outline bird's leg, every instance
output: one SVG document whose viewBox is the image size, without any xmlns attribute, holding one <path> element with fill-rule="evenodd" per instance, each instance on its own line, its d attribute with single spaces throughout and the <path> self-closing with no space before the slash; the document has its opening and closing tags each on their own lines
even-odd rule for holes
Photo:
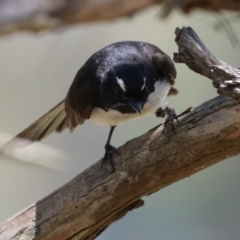
<svg viewBox="0 0 240 240">
<path fill-rule="evenodd" d="M 115 153 L 119 155 L 120 155 L 118 151 L 117 152 L 116 148 L 110 145 L 111 138 L 114 130 L 116 126 L 112 126 L 109 133 L 107 141 L 105 145 L 105 152 L 104 156 L 102 160 L 101 169 L 103 165 L 106 160 L 110 161 L 111 167 L 112 165 L 112 171 L 115 172 L 115 169 L 112 157 L 112 154 Z"/>
</svg>

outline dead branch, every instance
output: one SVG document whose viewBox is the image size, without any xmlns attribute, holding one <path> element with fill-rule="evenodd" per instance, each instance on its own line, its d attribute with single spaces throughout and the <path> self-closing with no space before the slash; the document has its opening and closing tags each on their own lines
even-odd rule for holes
<svg viewBox="0 0 240 240">
<path fill-rule="evenodd" d="M 209 51 L 195 32 L 192 28 L 188 27 L 187 28 L 183 27 L 182 29 L 177 28 L 175 32 L 176 36 L 175 41 L 179 48 L 178 50 L 179 52 L 174 54 L 174 61 L 177 63 L 184 63 L 192 70 L 205 76 L 213 81 L 213 85 L 217 90 L 218 93 L 224 96 L 230 97 L 240 102 L 240 69 L 231 66 L 218 59 Z"/>
<path fill-rule="evenodd" d="M 118 149 L 122 156 L 115 156 L 116 173 L 111 173 L 111 168 L 100 169 L 100 162 L 98 162 L 77 176 L 67 184 L 0 225 L 0 239 L 35 239 L 56 240 L 67 239 L 93 239 L 112 223 L 125 215 L 128 211 L 143 205 L 141 197 L 150 194 L 179 180 L 189 176 L 218 162 L 240 153 L 239 143 L 240 139 L 240 120 L 239 116 L 240 106 L 237 102 L 229 98 L 219 96 L 194 109 L 191 113 L 183 116 L 176 128 L 176 136 L 170 128 L 161 126 L 137 138 L 130 141 Z M 176 29 L 177 36 L 176 40 L 179 47 L 179 54 L 175 54 L 175 60 L 184 62 L 194 70 L 203 75 L 211 77 L 214 82 L 223 77 L 222 72 L 217 71 L 212 74 L 212 65 L 223 66 L 222 71 L 230 67 L 215 57 L 209 52 L 195 32 L 190 28 Z M 185 51 L 183 46 L 192 46 Z M 238 78 L 238 72 L 234 72 Z"/>
<path fill-rule="evenodd" d="M 163 0 L 107 0 L 103 1 L 95 0 L 84 0 L 80 1 L 72 0 L 0 0 L 0 34 L 7 34 L 19 30 L 26 30 L 34 32 L 37 32 L 48 29 L 55 29 L 69 25 L 88 22 L 113 20 L 124 17 L 130 17 L 146 8 L 153 6 L 159 6 L 163 4 L 164 9 L 161 16 L 165 17 L 177 8 L 187 13 L 195 9 L 201 9 L 214 11 L 227 10 L 240 11 L 240 1 L 210 0 L 169 0 L 171 1 Z"/>
<path fill-rule="evenodd" d="M 182 1 L 176 0 L 169 0 L 171 1 L 166 1 L 165 10 L 165 15 L 173 10 L 173 9 L 178 8 L 182 10 L 183 12 L 188 13 L 196 9 L 199 9 L 211 11 L 228 10 L 239 11 L 240 9 L 240 2 L 239 0 L 232 2 L 234 1 L 216 0 L 180 0 Z"/>
<path fill-rule="evenodd" d="M 72 0 L 51 0 L 53 1 L 45 0 L 0 0 L 0 33 L 4 34 L 16 31 L 17 30 L 27 30 L 37 32 L 47 29 L 53 29 L 79 23 L 109 20 L 116 19 L 122 17 L 131 17 L 137 12 L 155 4 L 156 0 L 124 0 L 120 1 L 116 0 L 107 0 L 103 1 L 95 0 L 84 0 L 80 1 Z"/>
<path fill-rule="evenodd" d="M 142 205 L 140 198 L 199 171 L 233 155 L 239 154 L 240 128 L 239 112 L 240 106 L 228 98 L 218 97 L 205 103 L 183 118 L 176 127 L 177 135 L 173 134 L 171 129 L 161 127 L 127 143 L 118 149 L 122 156 L 114 158 L 117 170 L 114 174 L 110 174 L 111 168 L 100 170 L 100 161 L 76 177 L 70 182 L 42 200 L 34 204 L 0 225 L 0 239 L 57 239 L 93 239 L 105 229 L 110 224 L 126 214 L 129 210 Z"/>
</svg>

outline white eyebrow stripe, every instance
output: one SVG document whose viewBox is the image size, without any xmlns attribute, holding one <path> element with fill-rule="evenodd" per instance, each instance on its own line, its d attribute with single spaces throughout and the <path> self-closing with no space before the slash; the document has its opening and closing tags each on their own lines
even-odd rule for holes
<svg viewBox="0 0 240 240">
<path fill-rule="evenodd" d="M 116 77 L 117 81 L 118 84 L 123 91 L 126 92 L 126 88 L 124 82 L 121 78 Z"/>
<path fill-rule="evenodd" d="M 146 80 L 145 76 L 143 79 L 144 82 L 143 85 L 141 89 L 141 91 L 145 88 Z"/>
</svg>

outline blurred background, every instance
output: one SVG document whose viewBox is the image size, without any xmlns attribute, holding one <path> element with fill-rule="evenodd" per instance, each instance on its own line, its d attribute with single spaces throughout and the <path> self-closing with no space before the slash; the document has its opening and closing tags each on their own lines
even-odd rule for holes
<svg viewBox="0 0 240 240">
<path fill-rule="evenodd" d="M 187 16 L 175 11 L 165 20 L 159 19 L 159 8 L 150 8 L 129 19 L 124 19 L 103 23 L 85 24 L 55 31 L 36 34 L 20 32 L 0 38 L 0 132 L 12 135 L 17 134 L 57 104 L 64 98 L 77 71 L 90 55 L 101 48 L 113 42 L 125 40 L 134 40 L 145 41 L 155 44 L 172 57 L 177 48 L 174 39 L 174 31 L 176 27 L 191 26 L 198 34 L 213 54 L 231 65 L 239 67 L 240 63 L 239 55 L 240 51 L 240 46 L 233 47 L 229 38 L 224 31 L 217 31 L 214 27 L 218 21 L 218 15 L 197 11 Z M 191 240 L 209 239 L 214 240 L 232 240 L 239 239 L 240 231 L 240 173 L 239 156 L 222 162 L 149 196 L 144 198 L 145 206 L 130 212 L 123 218 L 106 229 L 97 239 L 102 240 L 150 239 Z M 68 160 L 60 162 L 64 164 L 62 171 L 56 171 L 12 160 L 0 155 L 0 221 L 7 219 L 32 203 L 42 198 L 70 180 L 103 156 L 105 143 L 109 129 L 88 121 L 83 125 L 79 127 L 71 135 L 67 130 L 60 134 L 55 133 L 42 142 L 47 145 L 59 149 L 69 156 Z M 190 106 L 194 107 L 216 96 L 216 92 L 212 85 L 210 80 L 192 72 L 184 64 L 176 64 L 178 74 L 175 87 L 179 89 L 179 95 L 167 98 L 167 104 L 173 105 L 178 114 Z M 129 140 L 144 133 L 162 121 L 154 116 L 130 122 L 117 128 L 112 140 L 112 144 L 117 147 Z M 231 23 L 234 33 L 240 38 L 240 21 Z M 10 138 L 1 137 L 2 143 Z M 225 17 L 230 17 L 231 13 L 224 13 Z"/>
</svg>

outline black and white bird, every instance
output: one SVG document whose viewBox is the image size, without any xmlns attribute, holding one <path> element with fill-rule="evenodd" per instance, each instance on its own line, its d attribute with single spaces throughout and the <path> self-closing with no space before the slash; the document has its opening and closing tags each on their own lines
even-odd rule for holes
<svg viewBox="0 0 240 240">
<path fill-rule="evenodd" d="M 91 56 L 79 70 L 76 75 L 65 99 L 26 129 L 15 137 L 22 138 L 32 141 L 38 141 L 55 131 L 60 132 L 66 128 L 69 128 L 71 132 L 79 125 L 83 124 L 85 120 L 90 119 L 99 124 L 110 127 L 110 132 L 105 147 L 105 154 L 102 163 L 106 160 L 109 160 L 114 171 L 112 155 L 116 150 L 110 143 L 111 137 L 115 127 L 128 121 L 148 115 L 153 114 L 160 108 L 165 100 L 166 96 L 177 91 L 171 86 L 175 83 L 176 73 L 174 65 L 170 57 L 154 45 L 145 42 L 125 41 L 112 44 L 100 50 Z"/>
</svg>

